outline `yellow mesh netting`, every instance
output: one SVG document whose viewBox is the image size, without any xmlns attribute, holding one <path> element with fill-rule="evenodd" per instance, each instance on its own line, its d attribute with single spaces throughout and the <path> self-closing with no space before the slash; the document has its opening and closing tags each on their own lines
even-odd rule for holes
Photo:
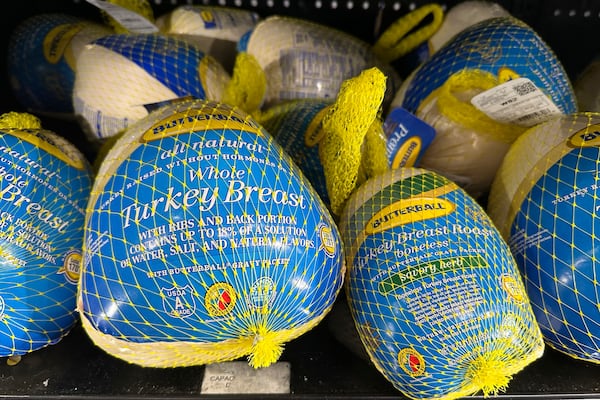
<svg viewBox="0 0 600 400">
<path fill-rule="evenodd" d="M 41 122 L 39 118 L 31 114 L 27 113 L 11 112 L 0 115 L 0 128 L 5 129 L 13 128 L 20 129 L 41 129 Z"/>
<path fill-rule="evenodd" d="M 479 110 L 469 102 L 460 99 L 456 94 L 462 92 L 472 89 L 488 90 L 500 84 L 497 78 L 492 74 L 483 70 L 469 69 L 464 69 L 450 76 L 447 80 L 438 90 L 433 92 L 430 96 L 437 96 L 438 107 L 441 113 L 451 120 L 467 128 L 471 129 L 498 140 L 508 143 L 513 142 L 518 136 L 524 132 L 526 128 L 511 124 L 507 124 L 495 121 Z M 427 103 L 426 99 L 423 103 Z"/>
<path fill-rule="evenodd" d="M 440 27 L 443 21 L 443 10 L 441 6 L 435 3 L 422 6 L 409 13 L 395 21 L 379 38 L 373 47 L 373 51 L 383 62 L 390 62 L 399 58 L 416 48 L 420 44 L 429 39 Z M 430 14 L 432 18 L 431 22 L 415 30 Z"/>
<path fill-rule="evenodd" d="M 389 164 L 387 156 L 386 141 L 386 137 L 383 128 L 383 123 L 378 117 L 370 127 L 365 137 L 363 156 L 363 164 L 367 177 L 371 177 L 383 173 L 389 169 Z"/>
<path fill-rule="evenodd" d="M 357 178 L 361 161 L 361 148 L 368 131 L 376 119 L 382 103 L 386 87 L 386 77 L 378 68 L 372 68 L 364 71 L 356 77 L 347 80 L 343 82 L 335 102 L 325 116 L 322 123 L 325 134 L 319 145 L 319 154 L 326 179 L 327 192 L 330 198 L 330 206 L 333 213 L 339 215 L 347 199 L 358 184 Z"/>
<path fill-rule="evenodd" d="M 254 56 L 246 52 L 240 52 L 236 57 L 232 77 L 225 89 L 222 100 L 224 103 L 238 107 L 256 118 L 259 117 L 260 109 L 266 89 L 266 76 L 262 68 Z"/>
</svg>

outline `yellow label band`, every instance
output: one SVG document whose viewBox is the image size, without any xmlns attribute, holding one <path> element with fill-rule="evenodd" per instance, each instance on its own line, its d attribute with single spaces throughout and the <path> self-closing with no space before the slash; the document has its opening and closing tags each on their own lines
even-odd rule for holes
<svg viewBox="0 0 600 400">
<path fill-rule="evenodd" d="M 425 197 L 414 197 L 396 202 L 382 209 L 372 217 L 366 225 L 365 230 L 368 235 L 384 231 L 388 229 L 402 225 L 439 217 L 449 215 L 455 210 L 456 205 L 445 199 Z"/>
<path fill-rule="evenodd" d="M 579 130 L 569 137 L 567 145 L 574 148 L 583 147 L 595 147 L 600 146 L 600 124 L 596 124 L 587 126 L 583 129 Z"/>
<path fill-rule="evenodd" d="M 206 112 L 199 110 L 195 112 L 181 112 L 173 114 L 170 118 L 160 121 L 149 128 L 142 137 L 142 142 L 147 142 L 165 137 L 177 135 L 183 133 L 188 133 L 198 131 L 205 131 L 215 129 L 226 129 L 241 130 L 263 136 L 260 128 L 254 123 L 248 119 L 242 119 L 232 114 L 227 114 L 216 112 Z"/>
<path fill-rule="evenodd" d="M 43 46 L 44 56 L 47 61 L 52 64 L 58 63 L 63 56 L 66 49 L 75 35 L 82 29 L 84 25 L 80 23 L 75 24 L 64 24 L 57 26 L 50 31 L 44 39 Z"/>
<path fill-rule="evenodd" d="M 68 155 L 55 145 L 49 142 L 50 139 L 46 137 L 42 137 L 38 136 L 39 130 L 18 130 L 5 130 L 10 134 L 34 145 L 44 150 L 69 165 L 79 170 L 85 169 L 85 164 L 83 159 L 76 154 Z M 46 170 L 45 167 L 40 166 L 41 169 Z"/>
<path fill-rule="evenodd" d="M 392 168 L 406 167 L 410 167 L 414 166 L 418 157 L 421 152 L 422 146 L 422 142 L 421 138 L 417 136 L 414 136 L 406 140 L 399 149 L 394 158 L 392 162 Z"/>
</svg>

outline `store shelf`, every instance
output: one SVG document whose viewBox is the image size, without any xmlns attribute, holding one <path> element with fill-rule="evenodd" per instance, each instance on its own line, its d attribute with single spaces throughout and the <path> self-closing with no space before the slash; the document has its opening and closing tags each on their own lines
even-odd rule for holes
<svg viewBox="0 0 600 400">
<path fill-rule="evenodd" d="M 91 342 L 79 325 L 59 343 L 26 355 L 16 366 L 8 366 L 4 361 L 0 366 L 0 398 L 20 398 L 103 399 L 168 398 L 173 399 L 200 398 L 239 399 L 260 398 L 303 399 L 404 399 L 401 393 L 392 386 L 370 363 L 351 351 L 333 336 L 326 320 L 318 326 L 297 339 L 288 343 L 279 362 L 288 362 L 291 368 L 290 393 L 285 395 L 254 395 L 250 393 L 235 393 L 219 395 L 204 395 L 201 391 L 205 366 L 171 368 L 148 368 L 126 363 L 106 353 Z M 503 399 L 600 399 L 600 365 L 584 362 L 547 348 L 543 357 L 530 365 L 513 377 L 506 392 L 497 397 Z M 474 396 L 468 398 L 480 398 L 484 396 Z"/>
</svg>

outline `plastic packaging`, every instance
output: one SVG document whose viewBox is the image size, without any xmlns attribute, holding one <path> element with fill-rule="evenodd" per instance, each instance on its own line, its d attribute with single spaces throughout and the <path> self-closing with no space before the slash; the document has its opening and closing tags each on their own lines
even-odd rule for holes
<svg viewBox="0 0 600 400">
<path fill-rule="evenodd" d="M 510 246 L 523 277 L 536 317 L 546 341 L 551 347 L 574 358 L 600 364 L 598 349 L 600 345 L 600 313 L 597 302 L 600 293 L 597 283 L 597 249 L 600 244 L 596 234 L 600 224 L 596 215 L 598 208 L 598 170 L 600 166 L 599 139 L 600 113 L 575 113 L 553 119 L 528 130 L 511 146 L 492 185 L 487 208 L 489 214 Z"/>
<path fill-rule="evenodd" d="M 506 390 L 512 376 L 543 355 L 544 346 L 542 335 L 538 327 L 517 266 L 508 246 L 481 206 L 455 183 L 436 173 L 418 168 L 397 168 L 372 178 L 358 188 L 348 201 L 339 225 L 344 245 L 348 272 L 345 286 L 350 310 L 362 342 L 374 365 L 400 392 L 413 399 L 455 399 L 482 391 L 485 397 Z"/>
<path fill-rule="evenodd" d="M 417 166 L 437 171 L 462 185 L 473 196 L 479 198 L 486 195 L 500 162 L 510 143 L 528 127 L 544 121 L 555 115 L 575 112 L 577 105 L 569 77 L 554 53 L 535 31 L 517 18 L 509 16 L 487 19 L 465 29 L 455 36 L 430 58 L 414 71 L 397 93 L 390 109 L 402 107 L 436 128 L 436 135 Z M 483 101 L 474 102 L 478 98 Z"/>
<path fill-rule="evenodd" d="M 115 357 L 143 366 L 160 367 L 189 366 L 231 360 L 247 356 L 252 367 L 265 367 L 278 360 L 286 343 L 308 331 L 320 322 L 331 308 L 342 286 L 344 273 L 343 252 L 337 227 L 325 206 L 293 161 L 268 133 L 249 116 L 228 105 L 202 100 L 185 100 L 172 103 L 154 111 L 126 130 L 104 157 L 95 180 L 86 218 L 84 256 L 78 306 L 86 332 L 97 345 Z"/>
<path fill-rule="evenodd" d="M 74 119 L 72 98 L 75 79 L 77 58 L 87 44 L 98 38 L 112 34 L 112 29 L 97 23 L 79 17 L 61 13 L 46 13 L 32 16 L 20 22 L 9 37 L 7 51 L 7 69 L 10 86 L 18 102 L 31 113 L 63 119 Z"/>
<path fill-rule="evenodd" d="M 91 187 L 91 169 L 81 152 L 73 145 L 55 132 L 43 129 L 37 117 L 16 113 L 7 113 L 0 117 L 0 279 L 0 356 L 16 360 L 21 356 L 59 342 L 75 325 L 78 320 L 76 309 L 76 291 L 82 257 L 82 252 L 85 210 Z"/>
<path fill-rule="evenodd" d="M 238 44 L 238 51 L 249 53 L 255 57 L 267 76 L 267 88 L 264 99 L 264 107 L 267 108 L 283 101 L 308 98 L 327 99 L 335 98 L 341 86 L 342 82 L 357 75 L 367 68 L 377 67 L 388 77 L 387 104 L 391 101 L 399 85 L 400 79 L 392 67 L 378 60 L 368 43 L 345 32 L 307 20 L 278 15 L 265 18 L 257 23 L 256 27 L 245 35 Z"/>
<path fill-rule="evenodd" d="M 182 97 L 189 96 L 200 99 L 220 100 L 230 77 L 222 65 L 217 61 L 186 41 L 162 34 L 114 34 L 95 40 L 82 51 L 78 60 L 72 100 L 75 112 L 82 128 L 91 141 L 101 141 L 118 133 L 146 115 L 160 103 Z"/>
</svg>

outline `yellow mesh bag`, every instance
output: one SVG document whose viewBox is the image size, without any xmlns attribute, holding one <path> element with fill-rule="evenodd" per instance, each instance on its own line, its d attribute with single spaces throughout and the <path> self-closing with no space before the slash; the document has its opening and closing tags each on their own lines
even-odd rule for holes
<svg viewBox="0 0 600 400">
<path fill-rule="evenodd" d="M 356 77 L 344 81 L 334 104 L 328 111 L 323 119 L 322 124 L 325 135 L 319 145 L 319 153 L 326 179 L 327 191 L 330 198 L 330 206 L 333 213 L 339 215 L 346 200 L 358 184 L 358 177 L 361 160 L 361 149 L 366 135 L 379 114 L 385 91 L 386 79 L 385 75 L 376 68 L 366 70 Z"/>
<path fill-rule="evenodd" d="M 432 3 L 420 7 L 410 12 L 397 20 L 386 29 L 373 46 L 373 52 L 384 62 L 391 62 L 409 53 L 422 43 L 427 41 L 435 32 L 437 32 L 442 24 L 444 15 L 441 5 Z M 429 16 L 432 20 L 423 26 L 421 26 Z"/>
<path fill-rule="evenodd" d="M 397 168 L 369 179 L 354 192 L 347 202 L 338 224 L 343 241 L 348 269 L 345 286 L 350 311 L 362 343 L 374 365 L 398 390 L 411 399 L 456 399 L 481 392 L 485 398 L 505 391 L 513 376 L 543 355 L 544 343 L 518 269 L 508 246 L 483 208 L 470 196 L 452 181 L 434 172 L 418 168 Z"/>
<path fill-rule="evenodd" d="M 41 123 L 40 119 L 36 116 L 32 114 L 19 112 L 8 112 L 0 115 L 0 128 L 5 129 L 15 128 L 16 129 L 41 129 Z"/>
<path fill-rule="evenodd" d="M 262 103 L 266 89 L 266 77 L 264 72 L 255 57 L 248 53 L 244 52 L 240 52 L 235 59 L 234 67 L 231 79 L 228 83 L 223 94 L 222 101 L 227 104 L 237 107 L 252 115 L 257 119 L 260 119 L 260 115 Z"/>
<path fill-rule="evenodd" d="M 487 211 L 510 246 L 522 274 L 538 322 L 547 344 L 553 348 L 576 359 L 599 364 L 600 330 L 599 326 L 600 312 L 598 308 L 599 286 L 597 282 L 598 264 L 597 251 L 600 244 L 597 235 L 600 222 L 595 216 L 599 207 L 598 171 L 600 167 L 599 141 L 600 114 L 595 112 L 580 112 L 554 118 L 531 128 L 516 140 L 508 152 L 493 183 L 488 200 Z"/>
<path fill-rule="evenodd" d="M 0 179 L 2 190 L 0 205 L 0 262 L 3 266 L 0 270 L 0 312 L 2 319 L 0 326 L 0 357 L 7 357 L 7 364 L 16 365 L 22 356 L 60 342 L 77 323 L 76 300 L 76 286 L 79 275 L 85 209 L 90 190 L 92 178 L 87 161 L 81 152 L 72 144 L 56 133 L 43 128 L 38 117 L 27 113 L 10 112 L 0 115 Z"/>
<path fill-rule="evenodd" d="M 84 328 L 94 343 L 113 356 L 142 366 L 169 367 L 198 365 L 246 357 L 253 368 L 265 367 L 279 360 L 286 343 L 311 329 L 321 321 L 330 310 L 341 288 L 345 271 L 341 240 L 332 216 L 289 156 L 251 116 L 227 104 L 189 99 L 160 107 L 123 132 L 104 157 L 98 169 L 86 215 L 84 258 L 78 293 L 78 308 Z"/>
<path fill-rule="evenodd" d="M 496 86 L 500 83 L 493 74 L 480 70 L 462 70 L 451 75 L 441 87 L 431 93 L 421 104 L 416 115 L 436 129 L 436 136 L 421 158 L 419 166 L 441 173 L 457 182 L 472 195 L 477 198 L 486 195 L 497 170 L 510 145 L 526 128 L 516 125 L 497 122 L 473 106 L 470 101 L 473 96 Z"/>
</svg>

